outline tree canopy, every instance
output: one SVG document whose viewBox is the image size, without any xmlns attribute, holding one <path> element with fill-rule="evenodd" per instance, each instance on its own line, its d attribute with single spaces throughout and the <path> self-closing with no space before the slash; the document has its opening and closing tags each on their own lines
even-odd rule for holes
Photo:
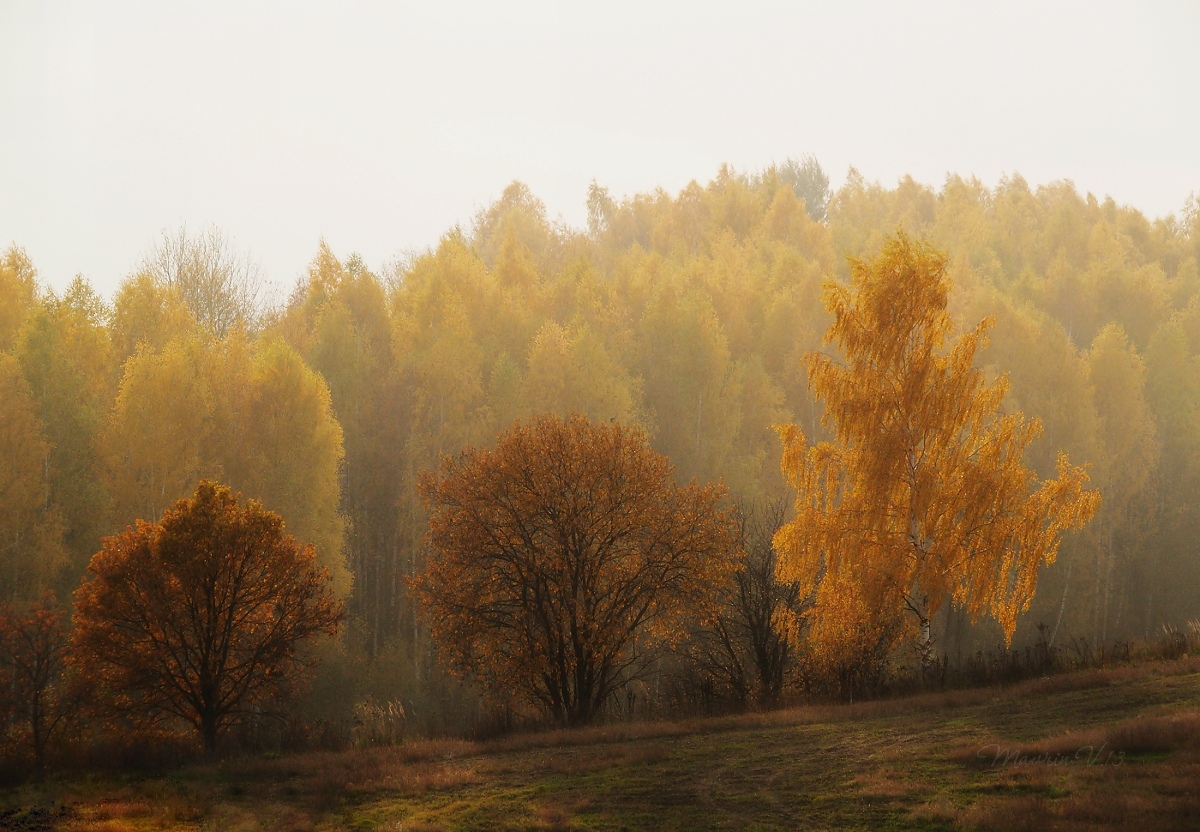
<svg viewBox="0 0 1200 832">
<path fill-rule="evenodd" d="M 852 280 L 846 254 L 870 261 L 898 228 L 945 251 L 947 345 L 985 318 L 995 320 L 971 359 L 986 379 L 1008 377 L 1000 413 L 1024 413 L 1044 427 L 1024 448 L 1025 464 L 1042 479 L 1055 480 L 1060 452 L 1089 463 L 1090 484 L 1105 498 L 1094 522 L 1064 540 L 1055 562 L 1039 569 L 1037 594 L 1017 622 L 1013 643 L 1031 642 L 1043 623 L 1061 638 L 1142 638 L 1200 616 L 1200 503 L 1191 498 L 1200 477 L 1200 434 L 1193 428 L 1200 397 L 1200 216 L 1195 199 L 1174 216 L 1154 218 L 1061 181 L 1034 186 L 1015 174 L 992 186 L 954 175 L 935 188 L 913 180 L 873 183 L 852 169 L 832 192 L 821 166 L 809 157 L 746 173 L 728 167 L 678 190 L 621 195 L 597 184 L 589 191 L 587 228 L 568 228 L 519 182 L 431 248 L 373 265 L 314 239 L 311 265 L 277 309 L 254 303 L 254 269 L 219 231 L 209 235 L 226 250 L 203 271 L 203 235 L 171 233 L 135 264 L 111 300 L 69 275 L 41 275 L 19 246 L 0 253 L 0 507 L 0 594 L 20 600 L 51 586 L 62 596 L 77 585 L 101 540 L 140 518 L 153 520 L 206 476 L 278 510 L 292 533 L 313 544 L 348 603 L 348 653 L 398 665 L 397 682 L 427 713 L 443 706 L 445 683 L 407 578 L 424 571 L 428 514 L 416 487 L 421 473 L 467 447 L 488 447 L 515 421 L 546 411 L 638 425 L 683 481 L 722 482 L 736 498 L 764 505 L 788 491 L 775 424 L 795 424 L 813 444 L 835 438 L 802 357 L 818 348 L 832 318 L 821 299 L 826 280 Z M 931 619 L 931 633 L 964 654 L 992 647 L 1004 633 L 990 615 L 969 626 L 951 602 Z M 868 602 L 846 589 L 845 620 L 859 622 Z"/>
<path fill-rule="evenodd" d="M 874 638 L 903 631 L 870 627 L 904 611 L 913 615 L 922 649 L 930 650 L 930 618 L 949 600 L 976 616 L 990 612 L 1011 640 L 1019 614 L 1033 598 L 1039 569 L 1054 560 L 1064 533 L 1085 525 L 1099 506 L 1099 493 L 1085 489 L 1087 474 L 1059 455 L 1056 478 L 1039 482 L 1023 456 L 1042 426 L 1018 412 L 1001 412 L 1009 384 L 1003 376 L 989 384 L 974 362 L 990 323 L 988 319 L 951 342 L 945 254 L 901 234 L 888 239 L 874 261 L 853 261 L 851 286 L 829 284 L 825 300 L 833 319 L 824 341 L 839 348 L 842 358 L 814 351 L 806 359 L 812 389 L 823 404 L 832 439 L 810 444 L 797 426 L 783 427 L 783 469 L 797 492 L 794 517 L 775 537 L 782 575 L 818 589 L 813 615 L 815 644 L 863 637 L 863 620 Z M 857 605 L 847 616 L 846 603 Z"/>
<path fill-rule="evenodd" d="M 155 524 L 142 521 L 107 539 L 89 565 L 89 577 L 77 591 L 75 601 L 74 660 L 116 711 L 137 721 L 175 717 L 193 726 L 209 750 L 215 749 L 222 730 L 255 710 L 287 698 L 309 664 L 303 643 L 318 636 L 335 634 L 343 617 L 343 604 L 331 595 L 329 571 L 316 565 L 314 549 L 285 534 L 282 518 L 252 499 L 242 504 L 229 488 L 202 480 L 192 497 L 175 502 Z"/>
<path fill-rule="evenodd" d="M 578 415 L 565 419 L 540 415 L 503 433 L 492 451 L 469 449 L 446 460 L 437 476 L 426 477 L 421 486 L 431 512 L 428 564 L 415 584 L 438 647 L 457 667 L 484 681 L 494 693 L 515 690 L 566 724 L 589 723 L 618 686 L 636 676 L 651 647 L 677 634 L 685 617 L 712 604 L 710 587 L 723 581 L 733 547 L 732 518 L 719 506 L 724 490 L 715 486 L 675 486 L 668 459 L 650 449 L 642 430 L 613 423 L 593 423 Z"/>
</svg>

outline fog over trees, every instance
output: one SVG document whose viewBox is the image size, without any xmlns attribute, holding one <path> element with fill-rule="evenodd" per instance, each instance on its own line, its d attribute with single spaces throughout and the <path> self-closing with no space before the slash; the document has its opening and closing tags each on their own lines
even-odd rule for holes
<svg viewBox="0 0 1200 832">
<path fill-rule="evenodd" d="M 944 253 L 946 344 L 972 339 L 971 363 L 1000 413 L 1040 420 L 1041 432 L 1016 442 L 1022 464 L 1043 482 L 1076 475 L 1058 464 L 1063 453 L 1100 496 L 1093 521 L 1065 537 L 1052 563 L 1041 566 L 1027 609 L 990 584 L 972 595 L 946 582 L 919 624 L 939 655 L 953 655 L 1043 637 L 1096 644 L 1154 635 L 1200 617 L 1200 246 L 1200 203 L 1194 197 L 1180 214 L 1155 220 L 1062 182 L 1033 189 L 1017 174 L 992 187 L 953 175 L 936 188 L 906 178 L 888 188 L 852 172 L 836 192 L 815 160 L 809 158 L 746 174 L 723 167 L 708 183 L 618 198 L 596 183 L 589 192 L 586 229 L 554 223 L 537 197 L 519 182 L 431 249 L 374 271 L 356 255 L 316 243 L 311 265 L 279 307 L 263 306 L 262 274 L 220 230 L 167 230 L 108 302 L 79 277 L 60 293 L 50 291 L 18 244 L 0 256 L 0 596 L 18 606 L 52 591 L 65 608 L 103 540 L 140 520 L 155 521 L 205 479 L 220 482 L 282 516 L 287 533 L 309 545 L 348 612 L 344 633 L 321 649 L 312 707 L 401 698 L 441 730 L 471 711 L 474 693 L 448 676 L 417 602 L 417 581 L 442 544 L 427 539 L 431 509 L 417 487 L 423 475 L 466 449 L 488 449 L 515 423 L 547 414 L 629 426 L 669 461 L 676 484 L 721 485 L 758 523 L 796 495 L 775 426 L 792 424 L 811 442 L 833 441 L 842 414 L 824 420 L 829 384 L 807 368 L 843 366 L 844 352 L 822 340 L 833 319 L 823 301 L 824 283 L 851 287 L 852 257 L 871 262 L 898 232 Z M 722 677 L 735 698 L 775 702 L 784 683 L 783 657 L 799 662 L 818 568 L 776 584 L 774 553 L 764 543 L 791 514 L 762 529 L 743 528 L 741 582 L 712 588 L 726 609 L 673 627 L 669 647 L 637 684 L 605 683 L 604 696 L 652 697 L 651 678 Z"/>
</svg>

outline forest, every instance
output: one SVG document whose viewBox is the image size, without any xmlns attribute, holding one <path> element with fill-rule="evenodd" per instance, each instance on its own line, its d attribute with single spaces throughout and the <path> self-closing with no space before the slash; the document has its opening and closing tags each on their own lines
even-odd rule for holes
<svg viewBox="0 0 1200 832">
<path fill-rule="evenodd" d="M 445 662 L 420 601 L 438 526 L 429 525 L 439 486 L 428 477 L 465 449 L 490 449 L 512 426 L 550 415 L 628 427 L 669 461 L 677 486 L 714 487 L 739 528 L 741 566 L 724 602 L 732 610 L 764 586 L 774 603 L 801 613 L 812 588 L 776 572 L 772 537 L 793 518 L 798 474 L 783 465 L 787 424 L 814 443 L 837 439 L 837 413 L 810 356 L 838 356 L 824 338 L 834 321 L 825 286 L 851 286 L 857 264 L 875 259 L 898 234 L 944 253 L 949 338 L 969 337 L 988 318 L 970 362 L 988 384 L 1007 378 L 997 410 L 1041 421 L 1022 446 L 1021 461 L 1043 482 L 1062 474 L 1060 453 L 1081 469 L 1099 496 L 1040 572 L 1028 608 L 1001 613 L 952 587 L 921 625 L 921 642 L 943 659 L 1007 647 L 1096 648 L 1184 631 L 1200 612 L 1200 218 L 1196 196 L 1177 216 L 1155 219 L 1062 182 L 1032 188 L 1015 173 L 993 187 L 954 175 L 937 188 L 905 178 L 893 188 L 866 181 L 854 169 L 837 191 L 811 156 L 747 174 L 723 167 L 709 183 L 618 198 L 593 183 L 586 228 L 567 228 L 520 182 L 431 249 L 372 270 L 357 256 L 318 243 L 309 267 L 282 304 L 266 305 L 255 266 L 218 230 L 167 232 L 108 300 L 78 276 L 60 293 L 51 290 L 17 244 L 0 257 L 0 594 L 13 609 L 40 603 L 46 616 L 69 607 L 95 553 L 138 520 L 155 522 L 204 481 L 219 482 L 281 516 L 286 531 L 311 549 L 345 615 L 338 635 L 316 645 L 314 678 L 281 742 L 335 744 L 370 718 L 383 726 L 398 711 L 411 732 L 461 735 L 519 724 L 523 712 L 495 700 Z M 737 631 L 719 612 L 683 625 L 628 689 L 608 686 L 597 707 L 651 716 L 723 703 L 854 693 L 862 682 L 828 685 L 801 640 Z M 888 645 L 888 666 L 923 662 Z"/>
</svg>

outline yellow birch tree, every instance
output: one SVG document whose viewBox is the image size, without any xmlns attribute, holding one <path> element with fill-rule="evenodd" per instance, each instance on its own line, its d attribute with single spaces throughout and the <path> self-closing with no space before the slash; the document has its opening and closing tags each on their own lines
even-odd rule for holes
<svg viewBox="0 0 1200 832">
<path fill-rule="evenodd" d="M 844 362 L 824 353 L 811 353 L 805 358 L 813 392 L 822 402 L 833 441 L 810 444 L 798 426 L 782 426 L 784 474 L 797 490 L 795 517 L 775 537 L 782 580 L 800 580 L 802 594 L 816 589 L 812 636 L 816 650 L 836 654 L 867 635 L 861 649 L 880 649 L 879 638 L 896 642 L 916 634 L 924 663 L 933 659 L 930 619 L 949 599 L 975 618 L 991 613 L 1011 640 L 1016 621 L 1034 594 L 1039 567 L 1054 560 L 1064 532 L 1086 524 L 1098 507 L 1099 493 L 1085 488 L 1087 473 L 1059 455 L 1056 478 L 1039 481 L 1021 458 L 1040 430 L 1040 422 L 1000 410 L 1008 386 L 1005 376 L 990 384 L 973 363 L 991 322 L 988 318 L 951 343 L 945 254 L 900 233 L 888 239 L 874 262 L 851 260 L 852 284 L 826 286 L 826 304 L 834 318 L 824 340 L 842 350 Z"/>
</svg>

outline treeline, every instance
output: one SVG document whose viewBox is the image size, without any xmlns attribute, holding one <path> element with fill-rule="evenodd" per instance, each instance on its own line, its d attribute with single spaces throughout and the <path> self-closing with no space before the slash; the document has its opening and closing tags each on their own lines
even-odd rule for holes
<svg viewBox="0 0 1200 832">
<path fill-rule="evenodd" d="M 455 228 L 428 252 L 373 273 L 356 255 L 341 259 L 321 243 L 306 275 L 279 309 L 260 309 L 254 270 L 219 233 L 166 236 L 107 303 L 81 277 L 57 294 L 38 281 L 34 265 L 14 246 L 0 260 L 0 594 L 18 602 L 51 587 L 65 603 L 102 540 L 139 518 L 154 519 L 204 478 L 222 481 L 282 514 L 290 532 L 311 543 L 347 598 L 351 626 L 316 689 L 415 701 L 428 711 L 447 712 L 458 693 L 441 675 L 404 583 L 424 567 L 427 517 L 415 483 L 443 455 L 490 442 L 515 420 L 546 411 L 641 425 L 682 482 L 723 480 L 733 495 L 762 506 L 787 495 L 774 424 L 794 422 L 811 438 L 826 436 L 800 358 L 820 346 L 829 319 L 821 300 L 823 282 L 849 278 L 848 257 L 871 257 L 897 228 L 949 251 L 953 314 L 965 326 L 996 317 L 981 359 L 987 372 L 1010 374 L 1010 406 L 1045 423 L 1026 460 L 1042 476 L 1051 476 L 1059 449 L 1086 463 L 1103 499 L 1096 521 L 1066 543 L 1018 626 L 1016 643 L 1031 641 L 1040 622 L 1053 640 L 1082 635 L 1094 643 L 1149 635 L 1200 614 L 1200 415 L 1200 211 L 1194 198 L 1182 215 L 1152 222 L 1134 209 L 1079 194 L 1069 182 L 1032 189 L 1017 175 L 992 188 L 953 176 L 939 190 L 905 179 L 895 189 L 865 182 L 855 171 L 836 193 L 810 158 L 746 176 L 724 168 L 711 183 L 619 200 L 593 185 L 586 230 L 557 226 L 526 187 L 514 183 L 466 229 Z M 994 622 L 975 625 L 951 608 L 932 625 L 944 652 L 971 651 L 1001 639 Z"/>
</svg>

